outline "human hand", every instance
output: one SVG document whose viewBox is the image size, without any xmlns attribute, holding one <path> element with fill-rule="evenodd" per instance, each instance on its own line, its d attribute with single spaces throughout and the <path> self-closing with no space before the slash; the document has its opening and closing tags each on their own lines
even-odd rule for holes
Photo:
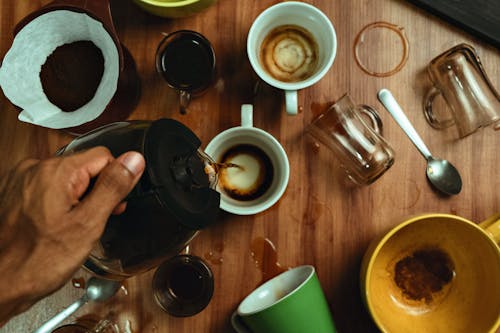
<svg viewBox="0 0 500 333">
<path fill-rule="evenodd" d="M 120 213 L 126 208 L 122 201 L 138 181 L 145 167 L 144 157 L 136 152 L 128 152 L 115 159 L 105 147 L 98 147 L 64 157 L 56 157 L 41 161 L 35 160 L 27 160 L 21 163 L 0 181 L 0 327 L 12 316 L 26 310 L 38 300 L 60 288 L 82 264 L 101 235 L 111 213 Z M 98 177 L 91 191 L 82 198 L 93 177 Z"/>
</svg>

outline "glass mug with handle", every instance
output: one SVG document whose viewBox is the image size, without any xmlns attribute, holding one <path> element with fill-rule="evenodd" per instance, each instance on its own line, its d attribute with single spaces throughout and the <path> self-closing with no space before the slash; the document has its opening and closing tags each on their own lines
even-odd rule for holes
<svg viewBox="0 0 500 333">
<path fill-rule="evenodd" d="M 394 163 L 394 151 L 387 141 L 381 136 L 382 123 L 380 117 L 374 109 L 366 105 L 355 105 L 347 93 L 325 112 L 316 118 L 307 128 L 307 132 L 334 152 L 339 160 L 348 178 L 356 185 L 368 185 L 372 183 L 385 173 Z M 365 121 L 363 115 L 370 119 L 370 124 Z"/>
<path fill-rule="evenodd" d="M 107 318 L 101 320 L 97 322 L 93 320 L 82 320 L 72 324 L 68 324 L 60 327 L 52 331 L 51 333 L 120 333 L 120 330 L 118 326 L 113 320 Z"/>
<path fill-rule="evenodd" d="M 433 85 L 424 98 L 424 113 L 429 124 L 436 129 L 444 129 L 456 125 L 460 139 L 472 133 L 479 128 L 495 123 L 495 130 L 500 129 L 500 97 L 488 77 L 474 48 L 467 44 L 460 44 L 444 52 L 432 60 L 427 68 L 428 73 Z M 438 95 L 442 95 L 450 108 L 452 117 L 448 119 L 439 119 L 433 111 L 433 101 Z"/>
<path fill-rule="evenodd" d="M 189 30 L 180 30 L 169 34 L 165 34 L 157 49 L 155 58 L 157 73 L 158 71 L 170 87 L 178 91 L 179 95 L 180 113 L 185 114 L 192 97 L 202 95 L 212 84 L 216 75 L 216 63 L 215 52 L 210 42 L 204 36 L 197 32 Z"/>
</svg>

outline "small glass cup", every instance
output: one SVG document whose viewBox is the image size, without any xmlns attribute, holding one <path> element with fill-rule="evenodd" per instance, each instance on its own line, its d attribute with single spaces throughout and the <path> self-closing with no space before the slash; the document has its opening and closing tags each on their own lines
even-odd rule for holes
<svg viewBox="0 0 500 333">
<path fill-rule="evenodd" d="M 436 129 L 443 129 L 455 125 L 461 138 L 473 133 L 479 128 L 495 123 L 494 130 L 500 129 L 500 96 L 494 88 L 488 77 L 474 48 L 467 44 L 460 44 L 444 52 L 432 60 L 427 68 L 428 73 L 433 85 L 425 97 L 424 102 L 424 113 L 429 124 Z M 439 95 L 443 95 L 452 113 L 450 119 L 439 119 L 435 114 L 432 107 L 434 98 Z"/>
<path fill-rule="evenodd" d="M 183 253 L 168 260 L 158 267 L 154 275 L 152 283 L 153 294 L 157 303 L 164 311 L 173 316 L 180 317 L 185 317 L 194 315 L 202 311 L 209 303 L 213 295 L 214 285 L 213 274 L 210 268 L 201 258 Z"/>
<path fill-rule="evenodd" d="M 376 111 L 367 105 L 355 105 L 347 93 L 325 112 L 319 116 L 307 127 L 307 131 L 316 139 L 332 150 L 341 162 L 341 166 L 345 171 L 347 178 L 358 185 L 368 185 L 372 183 L 385 173 L 394 163 L 394 151 L 387 141 L 381 135 L 382 122 Z M 366 123 L 362 114 L 370 118 L 371 124 Z"/>
<path fill-rule="evenodd" d="M 185 114 L 192 96 L 200 95 L 208 89 L 212 84 L 215 78 L 216 70 L 216 66 L 215 52 L 210 42 L 204 36 L 197 32 L 189 30 L 181 30 L 166 35 L 160 43 L 156 52 L 156 69 L 162 76 L 170 87 L 178 91 L 180 98 L 180 113 Z"/>
<path fill-rule="evenodd" d="M 97 322 L 92 320 L 83 320 L 76 323 L 65 325 L 55 329 L 52 333 L 120 333 L 118 326 L 112 321 L 108 319 L 104 319 Z"/>
</svg>

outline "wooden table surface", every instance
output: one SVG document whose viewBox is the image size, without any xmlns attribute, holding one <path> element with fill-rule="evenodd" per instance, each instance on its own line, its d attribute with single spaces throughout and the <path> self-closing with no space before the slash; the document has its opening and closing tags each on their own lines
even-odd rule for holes
<svg viewBox="0 0 500 333">
<path fill-rule="evenodd" d="M 288 154 L 291 170 L 288 188 L 279 202 L 267 211 L 254 216 L 238 216 L 222 213 L 217 224 L 203 231 L 191 244 L 190 252 L 207 260 L 216 278 L 213 300 L 203 312 L 191 318 L 173 318 L 161 311 L 152 298 L 150 284 L 153 271 L 130 279 L 116 297 L 103 305 L 90 305 L 67 322 L 87 313 L 104 315 L 110 311 L 117 313 L 124 331 L 137 333 L 156 332 L 231 332 L 229 318 L 238 303 L 262 281 L 263 272 L 252 255 L 252 243 L 263 238 L 274 244 L 278 262 L 284 268 L 310 263 L 315 266 L 338 328 L 340 332 L 377 332 L 362 302 L 358 284 L 361 258 L 371 240 L 411 215 L 428 212 L 453 213 L 477 222 L 500 210 L 498 166 L 500 162 L 499 134 L 488 127 L 458 141 L 455 129 L 440 131 L 432 129 L 425 121 L 422 110 L 422 99 L 430 84 L 424 69 L 433 57 L 459 43 L 468 42 L 476 48 L 494 85 L 500 87 L 500 51 L 404 1 L 392 0 L 320 0 L 308 1 L 324 11 L 333 23 L 338 37 L 338 52 L 332 68 L 318 84 L 299 92 L 300 114 L 288 117 L 283 111 L 283 93 L 264 84 L 254 96 L 255 77 L 246 55 L 246 36 L 253 20 L 267 7 L 279 1 L 273 0 L 244 1 L 223 0 L 196 16 L 180 19 L 167 19 L 148 15 L 128 0 L 113 0 L 111 6 L 118 35 L 135 59 L 142 86 L 141 100 L 129 119 L 154 119 L 168 117 L 180 120 L 194 131 L 205 145 L 220 131 L 239 124 L 240 104 L 254 103 L 254 124 L 271 133 L 281 142 Z M 379 110 L 384 124 L 384 134 L 396 152 L 396 162 L 385 175 L 369 187 L 355 188 L 345 186 L 331 174 L 337 163 L 334 154 L 312 140 L 303 132 L 308 123 L 346 92 L 357 102 L 371 105 Z M 204 95 L 194 100 L 187 115 L 178 114 L 178 97 L 155 72 L 154 53 L 163 33 L 180 29 L 192 29 L 200 32 L 212 42 L 216 53 L 218 72 L 217 83 Z M 380 78 L 368 75 L 359 68 L 353 56 L 353 43 L 358 32 L 374 21 L 384 21 L 404 27 L 409 41 L 409 58 L 402 70 L 392 76 Z M 73 138 L 61 131 L 51 130 L 20 122 L 13 104 L 0 94 L 0 149 L 2 156 L 0 171 L 2 175 L 19 161 L 28 157 L 47 158 Z M 458 196 L 442 197 L 431 189 L 425 177 L 425 161 L 377 100 L 376 92 L 383 87 L 391 90 L 434 155 L 449 159 L 461 171 L 464 189 Z M 29 332 L 81 295 L 83 291 L 68 283 L 63 289 L 41 301 L 27 312 L 10 321 L 0 332 Z M 24 1 L 2 0 L 0 4 L 0 59 L 12 44 L 12 29 L 19 20 L 49 1 Z M 382 65 L 390 58 L 392 47 L 371 40 L 374 65 Z M 74 277 L 89 277 L 81 269 Z"/>
</svg>

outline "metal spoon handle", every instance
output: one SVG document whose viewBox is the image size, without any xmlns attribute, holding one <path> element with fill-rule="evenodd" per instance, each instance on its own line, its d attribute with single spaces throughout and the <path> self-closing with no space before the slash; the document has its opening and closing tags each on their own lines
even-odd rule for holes
<svg viewBox="0 0 500 333">
<path fill-rule="evenodd" d="M 41 326 L 40 328 L 32 333 L 49 333 L 60 323 L 69 316 L 78 310 L 82 306 L 87 303 L 89 299 L 86 294 L 78 300 L 73 303 L 64 310 L 52 318 Z"/>
<path fill-rule="evenodd" d="M 419 135 L 416 131 L 411 123 L 390 91 L 386 89 L 381 89 L 378 93 L 378 97 L 380 101 L 391 115 L 417 148 L 427 161 L 431 158 L 431 154 L 429 150 Z"/>
</svg>

